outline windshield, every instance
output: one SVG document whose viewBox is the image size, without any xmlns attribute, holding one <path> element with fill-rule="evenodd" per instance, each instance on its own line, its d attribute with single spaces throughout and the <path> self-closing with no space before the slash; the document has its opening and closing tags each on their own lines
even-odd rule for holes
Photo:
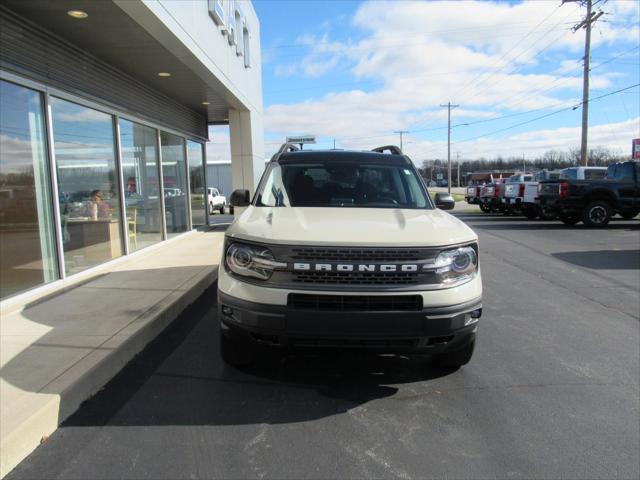
<svg viewBox="0 0 640 480">
<path fill-rule="evenodd" d="M 272 164 L 267 171 L 255 198 L 254 206 L 285 207 L 289 206 L 300 207 L 352 207 L 416 209 L 431 208 L 424 189 L 414 170 L 402 165 L 390 165 L 338 162 Z"/>
</svg>

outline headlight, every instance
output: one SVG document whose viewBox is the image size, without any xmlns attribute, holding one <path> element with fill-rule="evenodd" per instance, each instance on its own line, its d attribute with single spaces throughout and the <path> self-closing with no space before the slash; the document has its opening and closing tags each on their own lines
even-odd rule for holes
<svg viewBox="0 0 640 480">
<path fill-rule="evenodd" d="M 275 268 L 279 267 L 283 268 L 287 266 L 287 263 L 276 262 L 274 257 L 271 251 L 265 247 L 235 243 L 233 243 L 226 249 L 226 264 L 231 271 L 239 275 L 257 278 L 263 280 L 268 280 L 271 276 Z"/>
<path fill-rule="evenodd" d="M 478 263 L 476 252 L 472 246 L 467 246 L 456 249 L 444 251 L 440 253 L 436 259 L 435 265 L 439 283 L 446 284 L 459 283 L 471 279 L 476 272 Z"/>
</svg>

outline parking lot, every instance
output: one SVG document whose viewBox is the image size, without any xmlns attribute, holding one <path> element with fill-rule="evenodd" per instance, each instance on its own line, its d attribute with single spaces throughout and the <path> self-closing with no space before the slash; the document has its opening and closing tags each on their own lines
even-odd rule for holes
<svg viewBox="0 0 640 480">
<path fill-rule="evenodd" d="M 358 354 L 297 355 L 242 371 L 223 365 L 219 357 L 213 292 L 199 301 L 63 425 L 6 478 L 442 478 L 638 478 L 640 438 L 639 359 L 640 221 L 616 221 L 599 230 L 470 211 L 455 213 L 479 234 L 485 304 L 475 356 L 469 365 L 456 371 L 433 368 L 428 359 Z"/>
</svg>

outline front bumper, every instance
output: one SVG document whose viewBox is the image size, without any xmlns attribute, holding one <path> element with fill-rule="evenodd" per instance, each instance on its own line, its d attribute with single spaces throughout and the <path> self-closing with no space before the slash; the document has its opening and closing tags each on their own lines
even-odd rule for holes
<svg viewBox="0 0 640 480">
<path fill-rule="evenodd" d="M 363 348 L 378 351 L 397 352 L 433 353 L 460 348 L 474 337 L 482 311 L 481 298 L 448 307 L 427 307 L 417 311 L 332 311 L 297 308 L 285 305 L 260 304 L 237 298 L 218 291 L 218 310 L 222 334 L 241 338 L 252 343 L 273 347 L 296 348 Z"/>
</svg>

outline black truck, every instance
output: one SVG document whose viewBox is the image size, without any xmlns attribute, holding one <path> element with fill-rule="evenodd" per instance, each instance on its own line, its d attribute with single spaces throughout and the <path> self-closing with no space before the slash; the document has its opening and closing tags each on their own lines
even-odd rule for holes
<svg viewBox="0 0 640 480">
<path fill-rule="evenodd" d="M 575 180 L 565 179 L 545 181 L 540 182 L 538 186 L 538 201 L 540 206 L 548 211 L 555 212 L 560 220 L 567 225 L 574 225 L 582 220 L 585 225 L 592 227 L 602 227 L 608 224 L 613 215 L 618 214 L 625 219 L 631 219 L 640 213 L 640 161 L 628 161 L 610 165 L 607 170 L 605 178 L 596 180 Z"/>
</svg>

